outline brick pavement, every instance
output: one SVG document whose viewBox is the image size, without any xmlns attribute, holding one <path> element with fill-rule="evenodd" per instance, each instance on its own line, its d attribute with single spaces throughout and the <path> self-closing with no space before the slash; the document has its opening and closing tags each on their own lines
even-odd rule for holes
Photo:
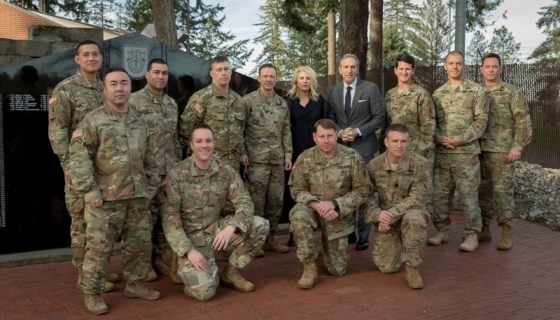
<svg viewBox="0 0 560 320">
<path fill-rule="evenodd" d="M 221 287 L 215 298 L 207 302 L 197 302 L 183 295 L 181 286 L 172 284 L 166 276 L 148 285 L 162 292 L 163 299 L 153 302 L 123 298 L 124 282 L 117 283 L 117 291 L 103 296 L 111 309 L 104 319 L 352 319 L 560 319 L 560 255 L 560 234 L 541 225 L 518 220 L 514 233 L 514 248 L 505 252 L 496 250 L 495 244 L 499 237 L 499 228 L 493 224 L 494 243 L 482 243 L 479 249 L 472 253 L 464 253 L 457 250 L 462 238 L 462 223 L 460 215 L 454 214 L 449 244 L 439 247 L 426 247 L 423 264 L 419 267 L 426 284 L 424 290 L 411 290 L 406 285 L 403 272 L 384 276 L 373 267 L 369 252 L 360 252 L 350 249 L 351 259 L 347 275 L 340 277 L 328 276 L 321 265 L 319 282 L 313 290 L 297 290 L 296 283 L 302 271 L 293 249 L 286 255 L 268 253 L 264 258 L 256 259 L 243 273 L 257 285 L 257 292 L 245 294 Z M 100 318 L 88 314 L 83 305 L 82 293 L 74 286 L 76 273 L 69 261 L 0 269 L 0 319 L 85 319 Z M 110 266 L 111 271 L 119 271 L 120 258 L 115 255 Z"/>
</svg>

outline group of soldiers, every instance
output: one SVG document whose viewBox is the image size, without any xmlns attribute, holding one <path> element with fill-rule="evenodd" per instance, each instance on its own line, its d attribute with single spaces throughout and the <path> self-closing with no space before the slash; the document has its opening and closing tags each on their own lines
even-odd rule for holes
<svg viewBox="0 0 560 320">
<path fill-rule="evenodd" d="M 448 242 L 450 200 L 456 187 L 465 217 L 465 237 L 460 250 L 475 251 L 479 241 L 491 240 L 489 225 L 495 213 L 503 230 L 498 249 L 511 249 L 513 186 L 512 165 L 531 138 L 531 125 L 526 104 L 518 89 L 501 81 L 501 61 L 496 53 L 484 57 L 481 71 L 486 82 L 484 87 L 463 78 L 463 53 L 451 51 L 443 64 L 450 80 L 431 95 L 424 89 L 412 83 L 414 59 L 406 53 L 398 58 L 394 69 L 399 84 L 386 94 L 384 107 L 375 84 L 357 79 L 359 60 L 352 54 L 342 56 L 339 67 L 343 85 L 330 89 L 327 117 L 316 122 L 312 134 L 316 146 L 305 151 L 292 164 L 292 141 L 289 110 L 284 99 L 275 92 L 277 70 L 273 64 L 263 64 L 258 71 L 259 90 L 242 97 L 229 88 L 232 72 L 228 58 L 219 56 L 211 60 L 211 84 L 192 95 L 181 116 L 173 99 L 164 93 L 170 72 L 164 59 L 153 59 L 148 63 L 145 88 L 131 94 L 131 79 L 124 69 L 107 69 L 103 83 L 97 76 L 103 60 L 98 43 L 84 40 L 77 46 L 75 58 L 79 71 L 56 86 L 49 102 L 49 139 L 64 171 L 66 204 L 71 217 L 72 262 L 78 269 L 78 286 L 84 292 L 86 309 L 95 315 L 109 312 L 101 293 L 111 291 L 121 276 L 106 272 L 114 244 L 120 241 L 126 297 L 157 301 L 161 294 L 145 286 L 143 282 L 156 279 L 158 272 L 184 284 L 184 294 L 201 301 L 214 297 L 219 283 L 247 293 L 256 287 L 239 272 L 256 256 L 263 256 L 265 251 L 284 253 L 290 249 L 275 239 L 282 208 L 285 171 L 291 171 L 288 186 L 296 205 L 290 210 L 290 227 L 304 271 L 297 287 L 311 290 L 317 279 L 316 259 L 322 259 L 327 271 L 334 276 L 346 274 L 348 241 L 360 216 L 359 250 L 367 248 L 371 223 L 376 227 L 372 256 L 375 265 L 384 273 L 397 272 L 404 262 L 407 284 L 416 290 L 425 286 L 417 268 L 421 263 L 428 221 L 432 220 L 438 232 L 427 243 L 437 245 Z M 375 130 L 383 129 L 385 152 L 373 158 Z M 171 267 L 162 258 L 169 246 L 172 251 Z M 321 251 L 315 243 L 315 230 L 321 230 Z M 182 160 L 182 144 L 188 145 L 190 156 Z M 217 259 L 228 260 L 219 273 Z M 477 195 L 480 183 L 480 209 Z"/>
</svg>

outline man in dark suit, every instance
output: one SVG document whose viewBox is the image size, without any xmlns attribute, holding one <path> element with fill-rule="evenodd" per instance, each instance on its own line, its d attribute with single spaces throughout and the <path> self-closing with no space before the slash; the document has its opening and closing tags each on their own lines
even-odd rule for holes
<svg viewBox="0 0 560 320">
<path fill-rule="evenodd" d="M 327 101 L 327 111 L 337 124 L 337 130 L 339 141 L 357 151 L 367 164 L 374 157 L 379 148 L 379 142 L 374 132 L 385 124 L 385 115 L 381 97 L 378 88 L 374 83 L 358 79 L 359 67 L 359 60 L 355 54 L 346 54 L 341 57 L 339 65 L 339 72 L 343 80 L 331 88 Z M 358 225 L 358 242 L 355 250 L 364 250 L 368 248 L 368 242 L 371 224 L 366 224 L 363 220 L 363 216 L 359 214 Z"/>
</svg>

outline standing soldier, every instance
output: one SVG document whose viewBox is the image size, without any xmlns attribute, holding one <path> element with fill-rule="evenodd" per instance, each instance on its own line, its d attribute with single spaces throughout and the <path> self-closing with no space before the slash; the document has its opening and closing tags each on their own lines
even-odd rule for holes
<svg viewBox="0 0 560 320">
<path fill-rule="evenodd" d="M 478 202 L 478 189 L 480 182 L 480 167 L 479 158 L 480 150 L 479 139 L 483 134 L 486 127 L 488 116 L 488 105 L 484 89 L 478 84 L 464 78 L 464 56 L 462 52 L 455 50 L 448 53 L 445 60 L 444 67 L 448 76 L 448 82 L 437 89 L 433 95 L 436 108 L 436 137 L 437 147 L 434 170 L 433 222 L 437 230 L 436 235 L 428 240 L 429 244 L 436 246 L 448 242 L 448 232 L 450 221 L 451 200 L 456 187 L 461 200 L 465 226 L 464 225 L 465 238 L 459 248 L 464 251 L 475 251 L 478 247 L 477 233 L 481 230 L 481 217 Z"/>
<path fill-rule="evenodd" d="M 106 74 L 104 84 L 105 104 L 87 115 L 72 134 L 70 152 L 73 165 L 71 169 L 72 182 L 76 189 L 83 193 L 86 204 L 85 211 L 87 246 L 83 267 L 82 289 L 85 295 L 85 305 L 88 311 L 94 314 L 102 314 L 108 312 L 108 308 L 101 296 L 105 275 L 113 244 L 120 236 L 122 240 L 122 257 L 124 268 L 123 273 L 127 283 L 124 295 L 130 298 L 139 298 L 147 300 L 158 300 L 161 293 L 145 287 L 143 283 L 150 267 L 151 245 L 151 231 L 149 203 L 161 181 L 159 173 L 161 164 L 156 161 L 162 157 L 153 152 L 163 143 L 149 134 L 146 124 L 137 112 L 127 106 L 130 95 L 131 83 L 128 75 L 123 69 L 110 69 Z"/>
<path fill-rule="evenodd" d="M 78 43 L 74 60 L 79 66 L 78 73 L 62 81 L 55 87 L 48 106 L 49 120 L 49 137 L 53 151 L 59 158 L 64 173 L 65 183 L 65 197 L 67 209 L 71 218 L 70 230 L 72 254 L 72 264 L 78 268 L 78 277 L 77 286 L 80 286 L 83 262 L 85 254 L 86 242 L 85 232 L 86 228 L 84 217 L 84 196 L 73 187 L 70 172 L 69 148 L 71 135 L 86 114 L 102 105 L 104 101 L 102 81 L 96 75 L 102 64 L 102 55 L 98 44 L 90 39 Z M 108 281 L 105 285 L 105 292 L 113 291 L 114 285 Z M 119 277 L 115 274 L 107 274 L 107 280 L 117 281 Z"/>
<path fill-rule="evenodd" d="M 158 147 L 164 150 L 157 152 L 165 158 L 159 160 L 165 164 L 161 169 L 160 174 L 164 180 L 167 172 L 179 161 L 181 152 L 180 145 L 178 142 L 177 127 L 177 106 L 175 102 L 171 97 L 164 93 L 164 90 L 167 86 L 169 76 L 167 63 L 161 59 L 153 59 L 148 64 L 147 71 L 145 75 L 147 82 L 145 88 L 132 94 L 129 102 L 131 107 L 144 119 L 149 130 L 149 135 L 162 135 L 164 143 Z M 150 206 L 152 218 L 152 261 L 153 265 L 150 271 L 147 281 L 154 280 L 157 278 L 154 268 L 162 275 L 169 275 L 169 268 L 163 259 L 163 255 L 168 247 L 163 232 L 161 224 L 160 208 L 163 200 L 163 188 L 159 188 L 154 198 L 151 202 Z"/>
<path fill-rule="evenodd" d="M 297 202 L 290 212 L 291 229 L 297 248 L 297 257 L 304 265 L 304 272 L 298 283 L 298 287 L 304 289 L 311 289 L 314 285 L 317 275 L 316 261 L 318 256 L 318 251 L 314 242 L 314 231 L 320 227 L 322 233 L 323 261 L 328 272 L 333 275 L 344 275 L 349 257 L 346 251 L 348 244 L 348 235 L 354 231 L 354 222 L 353 213 L 366 199 L 370 191 L 370 184 L 365 165 L 360 155 L 354 150 L 337 143 L 336 123 L 329 119 L 321 119 L 315 124 L 313 136 L 316 146 L 306 150 L 297 159 L 288 183 L 292 197 Z"/>
<path fill-rule="evenodd" d="M 263 64 L 259 69 L 258 80 L 261 86 L 258 90 L 243 97 L 242 101 L 246 110 L 246 117 L 245 140 L 247 155 L 242 155 L 241 161 L 246 169 L 247 185 L 255 207 L 255 214 L 266 218 L 270 224 L 270 233 L 263 247 L 264 250 L 282 253 L 288 252 L 289 248 L 278 242 L 274 238 L 282 211 L 285 175 L 284 170 L 289 171 L 292 167 L 292 140 L 290 126 L 290 114 L 285 100 L 275 93 L 276 75 L 277 71 L 275 66 L 271 64 Z"/>
<path fill-rule="evenodd" d="M 163 227 L 170 246 L 179 258 L 178 273 L 184 284 L 184 293 L 198 300 L 208 300 L 215 295 L 218 284 L 218 269 L 214 253 L 215 250 L 224 250 L 229 253 L 228 264 L 222 272 L 220 277 L 223 284 L 242 292 L 250 292 L 254 290 L 254 284 L 244 279 L 239 271 L 249 264 L 254 254 L 263 244 L 269 231 L 268 222 L 264 219 L 253 215 L 253 204 L 237 171 L 219 159 L 213 157 L 214 142 L 212 130 L 204 124 L 192 131 L 190 145 L 192 156 L 181 162 L 169 171 L 165 188 L 166 196 L 162 210 Z M 235 211 L 227 216 L 222 213 L 227 200 L 232 203 Z"/>
<path fill-rule="evenodd" d="M 243 132 L 245 127 L 245 112 L 239 95 L 229 88 L 232 72 L 228 58 L 222 56 L 218 56 L 212 59 L 210 75 L 212 79 L 212 83 L 208 86 L 198 91 L 192 95 L 183 113 L 180 118 L 180 134 L 187 145 L 192 131 L 199 123 L 205 123 L 209 125 L 214 132 L 215 155 L 231 166 L 236 170 L 239 170 L 240 156 L 246 154 L 244 144 Z"/>
<path fill-rule="evenodd" d="M 376 191 L 379 196 L 370 198 L 365 215 L 365 220 L 377 226 L 378 230 L 375 235 L 374 246 L 372 255 L 374 264 L 384 273 L 393 273 L 398 271 L 404 261 L 406 268 L 406 279 L 409 287 L 415 289 L 423 288 L 424 282 L 416 268 L 422 263 L 422 254 L 426 237 L 427 221 L 429 217 L 427 205 L 431 196 L 432 184 L 432 167 L 425 158 L 407 150 L 410 140 L 408 128 L 401 124 L 390 124 L 386 130 L 386 136 L 384 141 L 387 151 L 371 161 L 367 166 L 372 184 L 372 196 Z"/>
<path fill-rule="evenodd" d="M 409 151 L 414 152 L 428 159 L 432 164 L 434 160 L 434 154 L 435 110 L 432 98 L 427 90 L 413 83 L 412 80 L 415 70 L 415 59 L 410 55 L 405 53 L 397 57 L 394 70 L 398 83 L 396 87 L 391 89 L 386 93 L 385 98 L 386 117 L 388 125 L 397 123 L 405 125 L 410 132 Z"/>
<path fill-rule="evenodd" d="M 508 250 L 512 247 L 511 230 L 513 223 L 512 212 L 514 203 L 513 198 L 514 185 L 513 181 L 514 177 L 513 162 L 520 158 L 522 150 L 532 139 L 532 127 L 528 107 L 519 89 L 508 83 L 501 82 L 501 59 L 498 54 L 490 53 L 482 58 L 481 72 L 485 83 L 485 89 L 489 99 L 489 110 L 488 125 L 481 140 L 481 185 L 479 191 L 479 198 L 482 215 L 482 230 L 478 237 L 479 241 L 491 241 L 490 223 L 495 212 L 499 224 L 502 228 L 502 240 L 496 245 L 499 250 Z"/>
</svg>

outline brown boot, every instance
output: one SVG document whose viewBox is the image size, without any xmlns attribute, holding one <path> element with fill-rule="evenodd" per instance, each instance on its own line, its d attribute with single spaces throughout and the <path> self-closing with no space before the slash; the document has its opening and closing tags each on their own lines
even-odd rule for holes
<svg viewBox="0 0 560 320">
<path fill-rule="evenodd" d="M 470 252 L 475 251 L 478 247 L 478 237 L 476 233 L 468 233 L 463 242 L 460 246 L 460 250 Z"/>
<path fill-rule="evenodd" d="M 161 297 L 160 292 L 151 289 L 145 286 L 145 285 L 141 283 L 139 284 L 127 284 L 126 288 L 124 292 L 124 296 L 128 298 L 137 298 L 145 300 L 157 300 Z"/>
<path fill-rule="evenodd" d="M 436 235 L 435 236 L 428 239 L 428 243 L 431 245 L 438 246 L 440 245 L 448 242 L 448 233 L 444 231 L 437 231 Z"/>
<path fill-rule="evenodd" d="M 115 287 L 115 286 L 112 282 L 106 281 L 105 280 L 103 291 L 104 293 L 108 293 L 114 291 Z"/>
<path fill-rule="evenodd" d="M 108 312 L 108 307 L 101 296 L 102 295 L 90 295 L 86 294 L 85 297 L 84 301 L 86 308 L 89 312 L 93 314 L 98 315 L 104 314 Z"/>
<path fill-rule="evenodd" d="M 309 289 L 313 288 L 314 285 L 317 277 L 317 269 L 316 264 L 313 260 L 312 262 L 305 262 L 304 265 L 304 271 L 302 276 L 298 281 L 298 288 L 303 289 Z"/>
<path fill-rule="evenodd" d="M 502 237 L 500 241 L 497 245 L 498 250 L 508 250 L 512 248 L 511 230 L 511 226 L 507 225 L 508 224 L 503 224 L 502 227 Z"/>
<path fill-rule="evenodd" d="M 223 285 L 234 289 L 241 292 L 251 292 L 255 290 L 255 287 L 253 283 L 248 281 L 242 277 L 240 273 L 238 268 L 233 267 L 232 265 L 228 264 L 224 269 L 220 276 L 221 281 Z"/>
<path fill-rule="evenodd" d="M 416 268 L 411 266 L 407 263 L 405 266 L 405 277 L 409 287 L 413 289 L 421 289 L 424 287 L 424 283 L 422 278 Z"/>
<path fill-rule="evenodd" d="M 116 282 L 120 281 L 120 277 L 117 273 L 113 273 L 107 272 L 106 276 L 106 280 L 109 282 L 114 283 L 118 283 Z"/>
<path fill-rule="evenodd" d="M 279 253 L 286 253 L 289 251 L 289 247 L 278 242 L 274 239 L 274 235 L 270 232 L 267 238 L 267 239 L 262 248 L 265 251 L 271 251 Z"/>
<path fill-rule="evenodd" d="M 178 258 L 176 254 L 172 252 L 172 256 L 170 266 L 169 276 L 173 283 L 177 284 L 181 284 L 183 283 L 177 272 L 178 268 Z"/>
<path fill-rule="evenodd" d="M 163 257 L 161 254 L 157 254 L 155 257 L 154 261 L 153 266 L 158 273 L 165 276 L 169 276 L 169 267 L 165 262 L 163 259 Z"/>
<path fill-rule="evenodd" d="M 482 229 L 478 234 L 478 241 L 480 242 L 491 241 L 492 239 L 491 231 L 490 229 L 490 225 L 488 224 L 483 224 Z"/>
</svg>

